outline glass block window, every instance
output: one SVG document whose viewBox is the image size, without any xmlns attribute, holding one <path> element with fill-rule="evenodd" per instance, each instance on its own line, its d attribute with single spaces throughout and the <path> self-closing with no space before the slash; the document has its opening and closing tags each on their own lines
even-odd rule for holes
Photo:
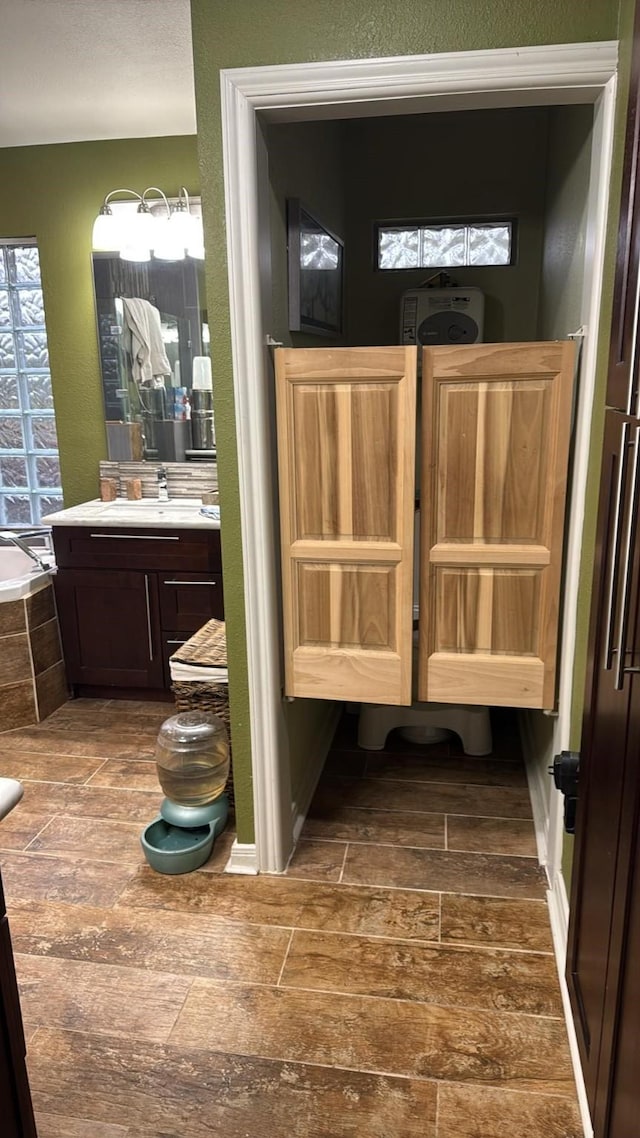
<svg viewBox="0 0 640 1138">
<path fill-rule="evenodd" d="M 29 527 L 40 523 L 41 517 L 63 507 L 59 461 L 38 253 L 36 243 L 0 243 L 0 526 Z"/>
<path fill-rule="evenodd" d="M 505 266 L 513 263 L 514 245 L 514 223 L 510 221 L 476 221 L 460 223 L 381 225 L 377 226 L 377 267 L 382 270 L 473 267 L 490 266 Z"/>
</svg>

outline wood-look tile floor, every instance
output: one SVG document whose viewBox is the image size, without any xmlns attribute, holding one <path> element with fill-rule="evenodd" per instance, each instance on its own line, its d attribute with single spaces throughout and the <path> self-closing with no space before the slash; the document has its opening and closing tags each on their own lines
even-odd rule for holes
<svg viewBox="0 0 640 1138">
<path fill-rule="evenodd" d="M 296 853 L 285 877 L 223 876 L 232 834 L 222 836 L 207 867 L 182 877 L 157 875 L 143 862 L 137 837 L 160 802 L 152 759 L 157 727 L 170 712 L 166 705 L 83 700 L 69 703 L 40 726 L 0 735 L 0 773 L 23 779 L 26 797 L 0 828 L 0 856 L 28 1042 L 28 1064 L 40 1138 L 411 1138 L 578 1138 L 582 1136 L 526 784 L 514 731 L 504 722 L 488 759 L 468 758 L 452 743 L 419 750 L 390 738 L 387 751 L 370 755 L 356 749 L 354 717 L 343 718 Z"/>
</svg>

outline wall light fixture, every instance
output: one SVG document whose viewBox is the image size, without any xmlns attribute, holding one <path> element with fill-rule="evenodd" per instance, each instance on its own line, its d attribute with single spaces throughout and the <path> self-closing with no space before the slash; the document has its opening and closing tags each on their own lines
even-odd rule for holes
<svg viewBox="0 0 640 1138">
<path fill-rule="evenodd" d="M 117 252 L 122 259 L 139 263 L 148 262 L 153 257 L 163 260 L 176 261 L 188 256 L 199 259 L 204 259 L 204 244 L 200 200 L 191 197 L 183 186 L 177 198 L 168 198 L 160 188 L 152 186 L 146 188 L 142 194 L 126 188 L 113 190 L 106 195 L 93 227 L 92 246 L 95 252 Z M 128 195 L 126 200 L 113 200 L 120 195 Z"/>
</svg>

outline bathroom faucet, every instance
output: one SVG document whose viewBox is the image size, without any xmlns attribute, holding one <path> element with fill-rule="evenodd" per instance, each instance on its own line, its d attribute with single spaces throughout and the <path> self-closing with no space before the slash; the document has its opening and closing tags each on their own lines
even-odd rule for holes
<svg viewBox="0 0 640 1138">
<path fill-rule="evenodd" d="M 158 495 L 158 501 L 163 502 L 167 502 L 169 498 L 167 480 L 167 472 L 164 467 L 160 467 L 157 471 Z"/>
<path fill-rule="evenodd" d="M 32 560 L 36 563 L 37 567 L 46 572 L 50 567 L 27 545 L 26 541 L 21 538 L 15 533 L 11 531 L 3 531 L 0 535 L 0 542 L 11 544 L 18 548 Z M 27 536 L 37 536 L 41 533 L 48 534 L 47 530 L 41 531 L 30 531 Z"/>
</svg>

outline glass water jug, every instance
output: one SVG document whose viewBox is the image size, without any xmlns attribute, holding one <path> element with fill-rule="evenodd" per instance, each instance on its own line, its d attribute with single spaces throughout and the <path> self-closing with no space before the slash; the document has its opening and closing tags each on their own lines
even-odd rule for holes
<svg viewBox="0 0 640 1138">
<path fill-rule="evenodd" d="M 226 727 L 222 719 L 212 713 L 199 711 L 189 711 L 180 713 L 166 720 L 160 728 L 156 746 L 156 762 L 159 781 L 166 798 L 179 805 L 190 807 L 202 806 L 215 800 L 223 793 L 228 778 L 230 762 L 228 737 Z"/>
</svg>

